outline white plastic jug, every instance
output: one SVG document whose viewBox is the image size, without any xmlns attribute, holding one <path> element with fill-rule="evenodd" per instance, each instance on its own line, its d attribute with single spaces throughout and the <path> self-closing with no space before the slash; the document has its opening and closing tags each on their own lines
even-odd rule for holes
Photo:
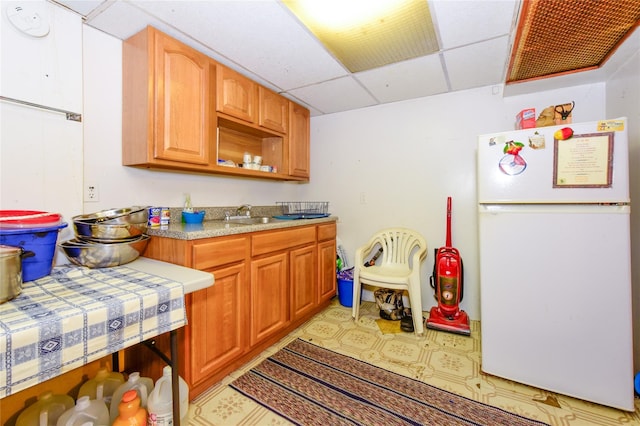
<svg viewBox="0 0 640 426">
<path fill-rule="evenodd" d="M 57 426 L 82 426 L 88 423 L 94 426 L 108 426 L 110 423 L 109 416 L 109 412 L 105 403 L 103 400 L 91 400 L 88 395 L 78 398 L 75 407 L 74 407 L 64 412 L 58 419 Z"/>
<path fill-rule="evenodd" d="M 172 370 L 170 366 L 163 367 L 163 376 L 157 380 L 154 388 L 147 400 L 147 407 L 149 418 L 148 426 L 167 426 L 173 424 L 172 400 Z M 179 376 L 180 415 L 181 420 L 185 418 L 188 412 L 189 400 L 189 389 L 187 383 Z"/>
<path fill-rule="evenodd" d="M 118 407 L 124 393 L 129 390 L 134 389 L 136 390 L 141 401 L 140 406 L 146 409 L 148 397 L 154 388 L 154 384 L 152 379 L 148 377 L 141 377 L 139 372 L 132 372 L 129 376 L 127 381 L 119 386 L 114 393 L 111 400 L 110 409 L 110 417 L 112 424 L 118 415 Z"/>
<path fill-rule="evenodd" d="M 109 408 L 113 394 L 118 387 L 124 383 L 124 377 L 122 373 L 108 371 L 110 370 L 105 367 L 98 369 L 95 377 L 84 383 L 80 388 L 78 394 L 78 399 L 84 396 L 88 396 L 92 399 L 103 400 Z"/>
<path fill-rule="evenodd" d="M 37 401 L 26 408 L 21 412 L 16 420 L 16 426 L 55 426 L 59 417 L 66 411 L 74 407 L 74 401 L 71 396 L 63 394 L 55 395 L 50 391 L 46 391 L 39 395 Z"/>
</svg>

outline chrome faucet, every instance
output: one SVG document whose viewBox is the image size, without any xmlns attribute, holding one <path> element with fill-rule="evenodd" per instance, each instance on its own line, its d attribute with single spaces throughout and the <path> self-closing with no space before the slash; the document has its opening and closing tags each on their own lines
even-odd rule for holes
<svg viewBox="0 0 640 426">
<path fill-rule="evenodd" d="M 239 216 L 241 215 L 242 211 L 246 209 L 245 215 L 248 217 L 251 217 L 251 207 L 253 207 L 249 204 L 243 204 L 242 206 L 238 207 L 236 211 L 236 215 Z"/>
</svg>

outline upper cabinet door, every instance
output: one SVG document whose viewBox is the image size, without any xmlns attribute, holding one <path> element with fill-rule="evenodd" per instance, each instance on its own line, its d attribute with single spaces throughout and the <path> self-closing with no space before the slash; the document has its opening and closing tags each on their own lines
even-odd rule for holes
<svg viewBox="0 0 640 426">
<path fill-rule="evenodd" d="M 155 82 L 156 110 L 154 156 L 159 159 L 206 165 L 210 163 L 210 127 L 208 123 L 210 115 L 210 104 L 209 99 L 211 87 L 210 81 L 211 61 L 207 56 L 157 31 L 154 44 L 155 58 Z"/>
<path fill-rule="evenodd" d="M 217 64 L 217 111 L 221 112 L 251 123 L 257 123 L 257 110 L 256 106 L 257 100 L 257 84 L 251 80 L 233 70 L 222 65 Z"/>
<path fill-rule="evenodd" d="M 289 117 L 288 107 L 289 101 L 282 96 L 264 87 L 259 86 L 259 125 L 266 128 L 282 133 L 286 133 L 288 129 L 288 115 Z"/>
<path fill-rule="evenodd" d="M 310 114 L 309 110 L 291 101 L 290 104 L 289 148 L 289 174 L 296 177 L 309 178 L 310 174 Z"/>
</svg>

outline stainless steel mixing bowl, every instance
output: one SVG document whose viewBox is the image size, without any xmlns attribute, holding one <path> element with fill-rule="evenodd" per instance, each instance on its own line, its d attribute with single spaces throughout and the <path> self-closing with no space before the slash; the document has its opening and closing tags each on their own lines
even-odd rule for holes
<svg viewBox="0 0 640 426">
<path fill-rule="evenodd" d="M 79 215 L 72 218 L 74 222 L 79 221 L 87 223 L 127 224 L 132 223 L 136 224 L 148 221 L 148 207 L 138 206 L 132 206 L 134 207 L 104 210 L 84 215 Z"/>
<path fill-rule="evenodd" d="M 102 243 L 77 239 L 69 240 L 59 244 L 68 259 L 75 264 L 92 268 L 100 268 L 117 266 L 126 264 L 136 259 L 143 253 L 147 246 L 150 238 L 148 235 L 141 235 L 133 239 L 120 242 Z"/>
<path fill-rule="evenodd" d="M 120 240 L 138 236 L 146 233 L 147 229 L 147 222 L 114 224 L 103 222 L 86 222 L 74 219 L 73 222 L 76 234 L 80 239 L 101 242 L 108 240 L 120 241 Z"/>
</svg>

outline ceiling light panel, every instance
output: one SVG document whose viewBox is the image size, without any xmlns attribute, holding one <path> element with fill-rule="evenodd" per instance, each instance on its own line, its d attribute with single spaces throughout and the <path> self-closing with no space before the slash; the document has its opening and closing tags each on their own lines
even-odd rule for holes
<svg viewBox="0 0 640 426">
<path fill-rule="evenodd" d="M 437 52 L 439 48 L 428 4 L 425 0 L 285 0 L 284 3 L 350 72 L 359 72 Z"/>
</svg>

